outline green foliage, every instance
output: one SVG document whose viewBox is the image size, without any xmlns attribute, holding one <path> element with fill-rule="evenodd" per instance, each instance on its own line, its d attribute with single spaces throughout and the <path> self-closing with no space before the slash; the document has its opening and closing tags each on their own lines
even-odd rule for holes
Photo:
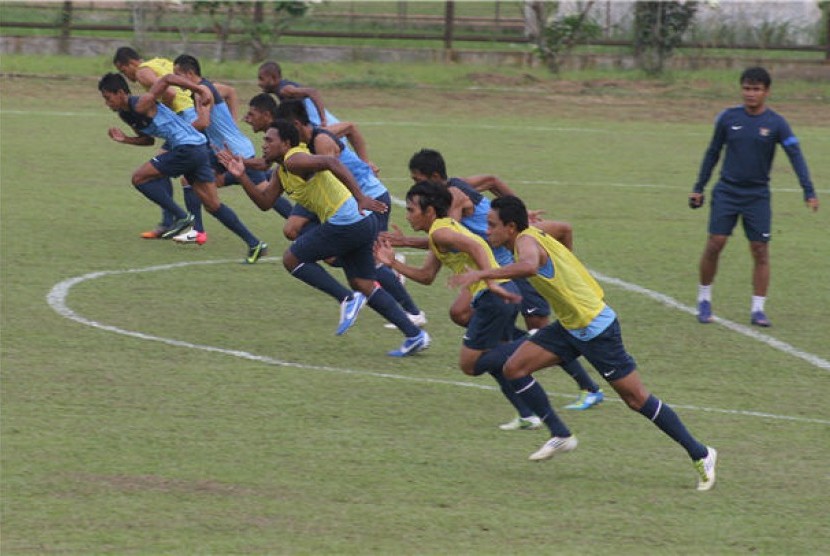
<svg viewBox="0 0 830 556">
<path fill-rule="evenodd" d="M 586 14 L 594 2 L 587 2 L 579 14 L 557 15 L 558 3 L 554 3 L 553 12 L 547 19 L 541 32 L 541 36 L 537 42 L 537 53 L 548 68 L 554 73 L 559 73 L 562 59 L 578 45 L 600 37 L 602 33 L 602 27 Z"/>
<path fill-rule="evenodd" d="M 648 73 L 658 74 L 663 71 L 665 60 L 670 56 L 675 48 L 681 44 L 683 36 L 692 23 L 697 9 L 697 2 L 693 1 L 682 2 L 676 1 L 639 1 L 634 4 L 634 48 L 640 67 Z"/>
</svg>

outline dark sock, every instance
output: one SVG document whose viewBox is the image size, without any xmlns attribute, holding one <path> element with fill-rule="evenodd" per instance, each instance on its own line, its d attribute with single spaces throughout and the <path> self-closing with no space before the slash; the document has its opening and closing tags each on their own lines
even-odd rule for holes
<svg viewBox="0 0 830 556">
<path fill-rule="evenodd" d="M 411 322 L 392 296 L 381 287 L 376 287 L 373 292 L 369 295 L 367 303 L 371 308 L 397 327 L 406 337 L 410 338 L 419 335 L 422 330 Z"/>
<path fill-rule="evenodd" d="M 482 354 L 476 362 L 473 373 L 477 376 L 486 372 L 490 374 L 497 382 L 504 396 L 513 406 L 522 418 L 527 418 L 533 416 L 533 412 L 522 400 L 516 393 L 514 389 L 504 376 L 502 370 L 505 363 L 522 341 L 519 341 L 508 344 L 503 344 Z"/>
<path fill-rule="evenodd" d="M 659 428 L 682 446 L 693 460 L 697 460 L 706 457 L 708 450 L 706 446 L 697 441 L 688 431 L 678 416 L 671 407 L 664 403 L 653 395 L 651 394 L 639 411 L 643 415 L 649 419 Z"/>
<path fill-rule="evenodd" d="M 577 383 L 580 389 L 595 393 L 600 389 L 598 384 L 592 380 L 583 366 L 577 358 L 572 361 L 561 365 L 562 369 L 570 375 Z"/>
<path fill-rule="evenodd" d="M 174 213 L 166 209 L 162 208 L 162 215 L 161 226 L 168 229 L 172 227 L 176 219 L 176 217 Z M 174 199 L 173 194 L 173 185 L 170 179 L 166 180 L 167 187 L 166 189 L 170 196 L 170 197 Z"/>
<path fill-rule="evenodd" d="M 302 263 L 290 273 L 294 276 L 309 285 L 331 296 L 339 303 L 348 297 L 352 295 L 352 291 L 348 289 L 336 280 L 317 263 Z"/>
<path fill-rule="evenodd" d="M 381 285 L 395 300 L 405 311 L 411 314 L 417 314 L 421 311 L 414 302 L 407 290 L 400 282 L 394 272 L 388 266 L 382 265 L 376 268 L 377 280 Z"/>
<path fill-rule="evenodd" d="M 222 203 L 217 211 L 211 214 L 226 227 L 242 239 L 250 247 L 255 247 L 260 242 L 247 228 L 241 221 L 232 209 Z"/>
<path fill-rule="evenodd" d="M 553 409 L 546 393 L 542 386 L 530 375 L 522 378 L 510 381 L 510 384 L 524 404 L 528 406 L 545 424 L 548 428 L 552 436 L 561 437 L 566 437 L 571 436 L 571 432 L 567 427 L 559 418 Z"/>
<path fill-rule="evenodd" d="M 176 203 L 170 193 L 172 189 L 172 185 L 169 178 L 163 177 L 146 182 L 136 186 L 136 189 L 153 202 L 165 210 L 173 214 L 176 219 L 182 219 L 187 217 L 187 212 Z"/>
<path fill-rule="evenodd" d="M 197 194 L 190 185 L 184 186 L 183 191 L 185 205 L 189 213 L 194 215 L 194 221 L 193 228 L 198 232 L 204 232 L 204 228 L 202 218 L 202 206 L 201 201 Z"/>
<path fill-rule="evenodd" d="M 281 216 L 286 219 L 290 216 L 293 208 L 291 203 L 285 197 L 279 196 L 275 202 L 272 208 Z"/>
</svg>

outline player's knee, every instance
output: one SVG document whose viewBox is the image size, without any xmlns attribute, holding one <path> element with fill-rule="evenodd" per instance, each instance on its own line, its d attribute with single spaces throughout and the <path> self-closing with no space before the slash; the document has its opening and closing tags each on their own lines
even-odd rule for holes
<svg viewBox="0 0 830 556">
<path fill-rule="evenodd" d="M 461 308 L 451 307 L 449 313 L 450 318 L 452 322 L 462 327 L 466 327 L 469 323 L 470 317 L 469 311 L 465 308 Z"/>
</svg>

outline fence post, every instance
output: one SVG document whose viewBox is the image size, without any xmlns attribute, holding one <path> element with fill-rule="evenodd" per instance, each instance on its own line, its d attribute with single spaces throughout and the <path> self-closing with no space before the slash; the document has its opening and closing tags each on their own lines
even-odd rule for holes
<svg viewBox="0 0 830 556">
<path fill-rule="evenodd" d="M 71 1 L 65 0 L 61 9 L 60 30 L 58 45 L 59 54 L 68 55 L 69 51 L 70 38 L 72 21 L 72 14 L 73 6 Z"/>
<path fill-rule="evenodd" d="M 454 28 L 454 0 L 447 0 L 445 6 L 445 19 L 444 42 L 444 46 L 447 51 L 452 49 L 453 32 Z"/>
</svg>

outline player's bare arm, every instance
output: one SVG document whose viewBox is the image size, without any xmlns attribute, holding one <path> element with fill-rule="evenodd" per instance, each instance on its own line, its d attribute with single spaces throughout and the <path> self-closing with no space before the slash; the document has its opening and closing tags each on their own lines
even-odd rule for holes
<svg viewBox="0 0 830 556">
<path fill-rule="evenodd" d="M 432 284 L 442 265 L 435 255 L 431 252 L 428 253 L 423 265 L 419 268 L 408 265 L 396 259 L 394 250 L 389 241 L 379 237 L 375 242 L 374 251 L 376 260 L 412 280 L 421 284 L 428 285 Z"/>
<path fill-rule="evenodd" d="M 114 141 L 119 143 L 140 146 L 152 146 L 155 142 L 154 138 L 150 136 L 141 134 L 134 136 L 128 136 L 119 128 L 111 127 L 108 131 L 109 137 Z"/>
<path fill-rule="evenodd" d="M 418 237 L 406 236 L 397 224 L 391 224 L 392 229 L 380 233 L 379 236 L 390 243 L 393 247 L 406 247 L 422 249 L 429 249 L 429 240 L 425 237 Z"/>
<path fill-rule="evenodd" d="M 159 79 L 159 77 L 153 70 L 148 67 L 143 67 L 136 70 L 136 81 L 148 92 Z M 176 94 L 175 88 L 167 87 L 163 91 L 161 97 L 162 102 L 169 105 L 174 101 Z"/>
<path fill-rule="evenodd" d="M 273 172 L 270 181 L 264 181 L 255 185 L 246 174 L 244 159 L 240 156 L 234 155 L 227 150 L 217 152 L 217 158 L 222 165 L 238 179 L 249 198 L 263 211 L 267 211 L 271 209 L 276 201 L 283 192 L 283 188 L 277 171 Z"/>
<path fill-rule="evenodd" d="M 490 192 L 496 197 L 509 196 L 515 196 L 516 195 L 510 187 L 502 180 L 498 176 L 492 175 L 474 175 L 462 179 L 479 192 Z"/>
</svg>

